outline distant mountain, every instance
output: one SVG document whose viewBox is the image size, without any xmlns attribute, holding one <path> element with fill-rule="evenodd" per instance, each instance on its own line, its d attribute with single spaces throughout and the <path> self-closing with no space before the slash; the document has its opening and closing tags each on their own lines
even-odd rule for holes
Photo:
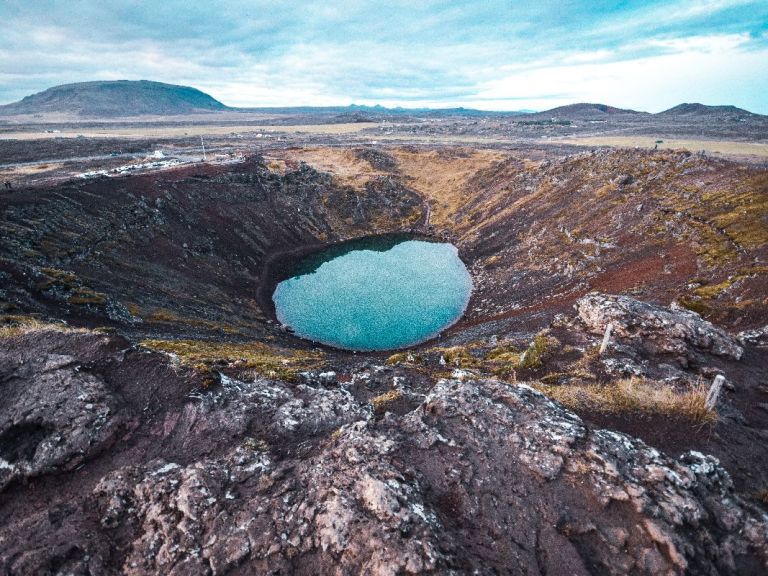
<svg viewBox="0 0 768 576">
<path fill-rule="evenodd" d="M 530 115 L 544 118 L 566 120 L 603 119 L 608 116 L 629 115 L 640 115 L 648 113 L 633 110 L 617 108 L 603 104 L 589 103 L 577 103 L 558 107 Z"/>
<path fill-rule="evenodd" d="M 539 123 L 605 120 L 623 118 L 628 120 L 657 117 L 662 119 L 711 117 L 723 120 L 743 120 L 760 116 L 734 106 L 709 106 L 697 103 L 685 103 L 656 114 L 614 107 L 597 103 L 576 103 L 540 112 L 524 111 L 487 111 L 461 107 L 451 108 L 412 108 L 359 105 L 315 107 L 311 106 L 240 108 L 229 107 L 196 88 L 144 80 L 136 81 L 120 80 L 86 82 L 60 85 L 26 97 L 18 102 L 0 106 L 0 116 L 62 114 L 87 118 L 99 118 L 142 116 L 167 116 L 226 111 L 232 113 L 244 112 L 293 116 L 311 116 L 334 117 L 332 122 L 357 122 L 384 121 L 394 117 L 403 121 L 421 118 L 498 117 L 520 116 L 523 122 Z"/>
<path fill-rule="evenodd" d="M 729 116 L 738 117 L 757 116 L 751 112 L 731 105 L 711 106 L 698 103 L 684 103 L 657 114 L 657 116 L 674 117 L 704 117 L 708 116 L 713 117 L 722 117 Z"/>
<path fill-rule="evenodd" d="M 428 116 L 432 117 L 469 116 L 499 116 L 520 115 L 528 113 L 528 111 L 487 111 L 461 107 L 453 108 L 406 108 L 400 107 L 390 108 L 379 105 L 364 105 L 353 104 L 346 106 L 336 106 L 314 107 L 310 106 L 278 107 L 238 108 L 239 111 L 281 114 L 354 115 L 363 118 L 393 116 Z"/>
<path fill-rule="evenodd" d="M 191 87 L 167 84 L 143 80 L 137 81 L 119 80 L 121 81 L 97 81 L 60 85 L 26 97 L 16 103 L 0 106 L 0 115 L 40 114 L 47 113 L 68 113 L 86 117 L 114 117 L 148 115 L 174 115 L 227 110 L 227 106 L 201 91 Z"/>
<path fill-rule="evenodd" d="M 164 116 L 223 111 L 292 115 L 335 115 L 345 121 L 374 121 L 393 116 L 402 117 L 470 117 L 522 115 L 529 111 L 485 111 L 467 108 L 389 108 L 379 105 L 358 105 L 317 107 L 309 106 L 241 108 L 229 107 L 196 88 L 143 80 L 139 81 L 97 81 L 60 85 L 26 97 L 18 102 L 0 106 L 0 116 L 25 115 L 60 113 L 86 117 L 120 117 L 150 115 Z"/>
</svg>

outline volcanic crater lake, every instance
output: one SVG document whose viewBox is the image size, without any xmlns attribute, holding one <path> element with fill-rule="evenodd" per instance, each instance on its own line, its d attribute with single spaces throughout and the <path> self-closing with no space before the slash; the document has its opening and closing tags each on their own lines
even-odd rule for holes
<svg viewBox="0 0 768 576">
<path fill-rule="evenodd" d="M 343 349 L 366 351 L 402 348 L 428 340 L 457 321 L 465 311 L 472 291 L 472 278 L 459 257 L 457 248 L 451 244 L 420 240 L 381 237 L 360 240 L 333 247 L 307 257 L 298 263 L 291 277 L 279 283 L 273 295 L 277 319 L 290 328 L 300 337 Z"/>
</svg>

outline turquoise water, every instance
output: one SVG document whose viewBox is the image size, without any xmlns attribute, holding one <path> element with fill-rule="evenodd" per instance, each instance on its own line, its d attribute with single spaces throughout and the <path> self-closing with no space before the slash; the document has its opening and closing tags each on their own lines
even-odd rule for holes
<svg viewBox="0 0 768 576">
<path fill-rule="evenodd" d="M 401 348 L 430 339 L 460 318 L 467 306 L 472 288 L 471 278 L 454 245 L 427 241 L 382 239 L 379 243 L 371 239 L 341 249 L 335 248 L 308 258 L 299 265 L 297 275 L 278 284 L 273 296 L 278 321 L 294 329 L 297 336 L 341 348 L 355 350 L 381 350 Z"/>
</svg>

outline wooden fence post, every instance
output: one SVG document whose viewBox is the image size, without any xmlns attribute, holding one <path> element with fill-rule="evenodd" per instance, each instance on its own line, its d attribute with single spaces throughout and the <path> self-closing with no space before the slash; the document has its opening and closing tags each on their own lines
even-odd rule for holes
<svg viewBox="0 0 768 576">
<path fill-rule="evenodd" d="M 725 378 L 722 374 L 718 374 L 715 378 L 708 392 L 705 402 L 705 408 L 710 411 L 714 410 L 718 402 L 725 380 Z"/>
<path fill-rule="evenodd" d="M 613 330 L 613 325 L 608 322 L 601 345 L 599 349 L 599 355 L 603 355 L 607 348 L 610 342 L 611 335 Z"/>
</svg>

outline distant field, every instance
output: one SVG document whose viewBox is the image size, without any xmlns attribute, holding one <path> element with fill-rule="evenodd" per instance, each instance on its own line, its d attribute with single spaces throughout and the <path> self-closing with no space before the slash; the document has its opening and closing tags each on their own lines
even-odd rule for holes
<svg viewBox="0 0 768 576">
<path fill-rule="evenodd" d="M 730 141 L 704 140 L 672 139 L 657 138 L 650 136 L 599 136 L 595 137 L 574 137 L 547 141 L 554 143 L 589 146 L 605 146 L 655 148 L 657 139 L 664 141 L 658 144 L 659 149 L 686 149 L 694 152 L 703 150 L 709 153 L 737 156 L 753 156 L 768 157 L 768 144 Z"/>
<path fill-rule="evenodd" d="M 118 129 L 102 128 L 86 128 L 82 130 L 64 130 L 55 133 L 42 130 L 38 131 L 19 131 L 0 133 L 0 139 L 37 140 L 35 139 L 73 138 L 80 136 L 95 138 L 103 137 L 108 138 L 159 138 L 207 135 L 215 135 L 283 133 L 344 134 L 355 133 L 376 124 L 365 122 L 350 123 L 311 125 L 266 125 L 262 126 L 246 125 L 236 125 L 208 126 L 204 125 L 141 127 L 122 127 Z"/>
</svg>

